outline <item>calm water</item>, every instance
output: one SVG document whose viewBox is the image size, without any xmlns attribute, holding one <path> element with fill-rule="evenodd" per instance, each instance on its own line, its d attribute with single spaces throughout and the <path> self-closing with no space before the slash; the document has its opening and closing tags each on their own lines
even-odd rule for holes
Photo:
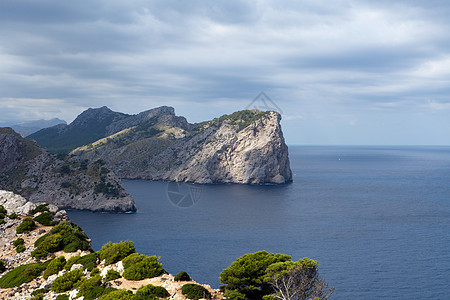
<svg viewBox="0 0 450 300">
<path fill-rule="evenodd" d="M 148 255 L 159 255 L 166 270 L 173 274 L 185 270 L 196 280 L 216 287 L 220 285 L 218 274 L 240 255 L 261 250 L 289 254 L 295 260 L 306 256 L 319 261 L 321 274 L 336 289 L 333 299 L 449 299 L 450 291 L 450 147 L 299 147 L 290 147 L 291 168 L 294 174 L 294 183 L 282 186 L 215 185 L 179 187 L 181 196 L 190 194 L 179 205 L 188 206 L 192 198 L 196 203 L 189 207 L 180 208 L 172 203 L 178 201 L 175 185 L 164 182 L 138 181 L 124 181 L 127 191 L 133 195 L 139 210 L 134 214 L 97 214 L 80 211 L 70 211 L 69 215 L 93 240 L 93 246 L 97 250 L 108 241 L 133 240 L 138 251 Z"/>
</svg>

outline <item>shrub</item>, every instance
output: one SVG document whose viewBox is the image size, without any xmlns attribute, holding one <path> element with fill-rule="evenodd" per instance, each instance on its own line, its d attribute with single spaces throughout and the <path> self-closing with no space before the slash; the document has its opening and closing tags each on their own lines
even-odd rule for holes
<svg viewBox="0 0 450 300">
<path fill-rule="evenodd" d="M 10 219 L 14 219 L 18 218 L 18 215 L 14 212 L 12 213 L 8 216 Z"/>
<path fill-rule="evenodd" d="M 4 219 L 7 214 L 7 210 L 1 205 L 0 206 L 0 219 Z"/>
<path fill-rule="evenodd" d="M 87 250 L 92 251 L 92 249 L 88 241 L 87 242 L 87 237 L 75 223 L 67 224 L 67 222 L 63 222 L 51 228 L 50 232 L 41 237 L 36 241 L 34 245 L 37 248 L 33 251 L 37 256 L 45 257 L 49 253 L 55 252 L 60 250 L 64 250 L 66 252 L 74 252 L 78 250 Z"/>
<path fill-rule="evenodd" d="M 25 251 L 26 249 L 25 245 L 21 244 L 19 245 L 17 245 L 16 248 L 15 247 L 17 253 L 20 253 Z"/>
<path fill-rule="evenodd" d="M 100 275 L 98 275 L 88 279 L 81 279 L 76 286 L 79 292 L 78 291 L 77 297 L 84 297 L 84 300 L 92 300 L 97 298 L 101 296 L 106 288 L 102 285 L 102 279 Z"/>
<path fill-rule="evenodd" d="M 81 269 L 76 269 L 74 270 L 66 273 L 61 276 L 57 277 L 51 286 L 51 290 L 57 293 L 59 293 L 67 291 L 72 289 L 77 282 L 81 279 L 83 270 Z"/>
<path fill-rule="evenodd" d="M 12 270 L 7 273 L 0 278 L 0 288 L 7 288 L 19 286 L 24 283 L 27 283 L 38 277 L 47 266 L 50 261 L 43 263 L 35 263 L 27 264 L 19 266 Z"/>
<path fill-rule="evenodd" d="M 105 266 L 110 264 L 115 263 L 123 259 L 129 255 L 135 252 L 134 245 L 132 241 L 122 241 L 118 243 L 112 243 L 111 241 L 106 244 L 102 246 L 101 250 L 99 252 L 99 256 L 101 260 L 105 260 Z"/>
<path fill-rule="evenodd" d="M 25 233 L 30 231 L 36 228 L 36 224 L 35 223 L 31 217 L 26 217 L 18 227 L 17 226 L 16 233 L 18 234 Z"/>
<path fill-rule="evenodd" d="M 84 268 L 88 270 L 88 271 L 92 271 L 95 266 L 96 268 L 97 264 L 97 255 L 96 253 L 92 253 L 84 256 L 77 255 L 70 258 L 65 265 L 64 268 L 68 270 L 75 264 L 82 264 Z"/>
<path fill-rule="evenodd" d="M 61 294 L 57 296 L 55 300 L 67 300 L 71 299 L 69 297 L 69 295 L 65 294 Z"/>
<path fill-rule="evenodd" d="M 100 274 L 100 270 L 96 267 L 94 267 L 91 272 L 91 276 L 99 275 Z"/>
<path fill-rule="evenodd" d="M 3 261 L 1 259 L 0 262 L 0 273 L 3 273 L 6 269 L 6 268 Z"/>
<path fill-rule="evenodd" d="M 141 280 L 147 278 L 152 278 L 160 275 L 166 272 L 163 268 L 161 264 L 156 256 L 147 256 L 136 253 L 134 253 L 124 259 L 123 262 L 125 270 L 123 274 L 123 278 L 130 280 Z"/>
<path fill-rule="evenodd" d="M 49 264 L 45 270 L 43 275 L 44 279 L 46 279 L 51 275 L 56 274 L 63 269 L 66 262 L 66 260 L 64 256 L 60 256 L 52 260 Z"/>
<path fill-rule="evenodd" d="M 0 218 L 0 225 L 7 223 L 6 222 L 4 219 Z"/>
<path fill-rule="evenodd" d="M 24 245 L 24 240 L 23 238 L 20 238 L 16 239 L 13 243 L 13 245 L 17 247 L 19 245 Z"/>
<path fill-rule="evenodd" d="M 46 257 L 49 253 L 57 252 L 61 247 L 61 243 L 63 239 L 63 237 L 59 234 L 53 234 L 51 235 L 46 235 L 44 239 L 38 246 L 35 250 L 32 251 L 31 256 L 39 259 L 42 258 Z"/>
<path fill-rule="evenodd" d="M 49 292 L 51 290 L 44 288 L 40 289 L 38 289 L 32 292 L 31 295 L 33 296 L 45 294 Z"/>
<path fill-rule="evenodd" d="M 180 272 L 174 276 L 174 281 L 190 281 L 192 280 L 188 274 L 187 272 L 183 271 Z"/>
<path fill-rule="evenodd" d="M 204 298 L 209 299 L 211 298 L 211 295 L 207 289 L 197 284 L 184 284 L 182 288 L 182 294 L 186 296 L 187 298 L 196 300 Z"/>
<path fill-rule="evenodd" d="M 55 223 L 52 219 L 54 213 L 48 212 L 44 212 L 42 213 L 33 219 L 34 220 L 45 226 L 51 226 L 55 225 Z"/>
<path fill-rule="evenodd" d="M 99 300 L 132 300 L 133 298 L 133 294 L 131 291 L 120 289 L 121 290 L 116 290 L 109 293 L 100 297 Z"/>
<path fill-rule="evenodd" d="M 108 270 L 108 271 L 105 277 L 105 281 L 109 281 L 117 279 L 121 277 L 120 273 L 118 271 L 112 270 Z"/>
<path fill-rule="evenodd" d="M 31 211 L 32 216 L 33 215 L 39 212 L 44 213 L 42 212 L 46 212 L 50 211 L 48 209 L 48 205 L 50 204 L 45 203 L 43 204 L 41 204 L 36 207 L 36 208 Z"/>
<path fill-rule="evenodd" d="M 143 300 L 150 299 L 165 298 L 170 296 L 169 292 L 163 287 L 159 286 L 155 286 L 151 284 L 148 284 L 148 285 L 140 287 L 137 291 L 135 296 L 134 296 L 133 300 Z"/>
</svg>

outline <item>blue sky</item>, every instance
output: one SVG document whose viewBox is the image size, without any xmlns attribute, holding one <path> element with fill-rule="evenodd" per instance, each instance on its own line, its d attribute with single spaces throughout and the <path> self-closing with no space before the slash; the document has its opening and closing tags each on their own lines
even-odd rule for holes
<svg viewBox="0 0 450 300">
<path fill-rule="evenodd" d="M 86 108 L 106 105 L 114 110 L 131 114 L 162 105 L 169 105 L 191 122 L 198 122 L 245 108 L 261 91 L 265 92 L 283 111 L 282 127 L 288 144 L 419 145 L 450 145 L 450 1 L 323 1 L 319 0 L 303 1 L 188 1 L 108 0 L 98 1 L 0 0 L 0 124 L 12 124 L 28 120 L 58 117 L 70 122 Z"/>
</svg>

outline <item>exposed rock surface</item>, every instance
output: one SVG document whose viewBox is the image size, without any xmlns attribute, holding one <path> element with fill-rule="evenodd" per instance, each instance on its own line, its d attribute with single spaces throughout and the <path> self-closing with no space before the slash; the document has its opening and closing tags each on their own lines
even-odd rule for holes
<svg viewBox="0 0 450 300">
<path fill-rule="evenodd" d="M 182 117 L 176 117 L 172 108 L 163 107 L 146 112 L 132 122 L 127 122 L 131 119 L 123 119 L 114 126 L 110 125 L 109 132 L 115 134 L 91 144 L 75 149 L 72 153 L 91 160 L 102 159 L 106 161 L 111 169 L 121 178 L 181 181 L 200 183 L 232 183 L 255 184 L 273 183 L 278 184 L 293 181 L 289 161 L 288 148 L 285 143 L 280 123 L 281 117 L 277 112 L 245 111 L 198 124 L 190 124 Z"/>
<path fill-rule="evenodd" d="M 44 202 L 54 204 L 61 208 L 82 209 L 96 211 L 118 212 L 137 211 L 131 195 L 126 194 L 120 179 L 104 165 L 102 161 L 93 162 L 82 160 L 78 157 L 60 156 L 50 154 L 42 150 L 33 142 L 22 137 L 9 128 L 0 128 L 0 188 L 15 191 L 33 202 Z"/>
</svg>

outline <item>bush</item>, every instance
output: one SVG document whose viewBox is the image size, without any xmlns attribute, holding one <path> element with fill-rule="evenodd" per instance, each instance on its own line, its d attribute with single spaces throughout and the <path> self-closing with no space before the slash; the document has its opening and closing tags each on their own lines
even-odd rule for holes
<svg viewBox="0 0 450 300">
<path fill-rule="evenodd" d="M 33 219 L 34 220 L 45 226 L 51 226 L 55 225 L 55 223 L 52 219 L 52 218 L 54 215 L 54 213 L 48 212 L 44 212 L 42 213 Z"/>
<path fill-rule="evenodd" d="M 20 238 L 16 239 L 13 243 L 13 245 L 17 247 L 19 245 L 24 245 L 24 240 L 23 238 Z"/>
<path fill-rule="evenodd" d="M 50 204 L 45 203 L 43 204 L 41 204 L 36 207 L 36 208 L 31 211 L 32 216 L 33 215 L 39 212 L 44 213 L 42 212 L 46 212 L 50 211 L 48 209 L 48 205 Z"/>
<path fill-rule="evenodd" d="M 1 205 L 0 206 L 0 219 L 4 219 L 7 214 L 7 210 Z"/>
<path fill-rule="evenodd" d="M 26 249 L 25 245 L 21 244 L 17 246 L 16 245 L 16 249 L 15 247 L 17 253 L 20 253 L 25 251 Z"/>
<path fill-rule="evenodd" d="M 36 253 L 32 256 L 39 258 L 40 257 L 45 257 L 48 253 L 52 253 L 57 251 L 62 250 L 66 252 L 74 252 L 78 250 L 87 250 L 92 251 L 92 249 L 88 241 L 87 242 L 87 237 L 75 223 L 67 224 L 67 222 L 62 222 L 51 229 L 50 232 L 41 237 L 36 241 L 34 245 L 37 248 L 32 252 Z"/>
<path fill-rule="evenodd" d="M 163 287 L 159 286 L 155 286 L 151 284 L 148 284 L 148 285 L 140 287 L 137 291 L 135 296 L 134 296 L 133 300 L 143 300 L 150 299 L 165 298 L 170 296 L 169 292 Z"/>
<path fill-rule="evenodd" d="M 66 273 L 61 276 L 57 277 L 51 286 L 51 290 L 57 293 L 59 293 L 67 291 L 72 289 L 77 282 L 81 279 L 83 270 L 81 269 L 76 269 L 74 270 Z"/>
<path fill-rule="evenodd" d="M 43 263 L 35 263 L 27 264 L 19 266 L 12 270 L 7 273 L 0 278 L 0 288 L 7 288 L 19 286 L 24 283 L 27 283 L 38 277 L 46 268 L 50 261 Z"/>
<path fill-rule="evenodd" d="M 12 213 L 8 216 L 10 219 L 14 219 L 18 218 L 18 216 L 15 212 L 13 213 Z"/>
<path fill-rule="evenodd" d="M 55 300 L 67 300 L 71 299 L 69 297 L 69 295 L 65 294 L 61 294 L 57 296 Z"/>
<path fill-rule="evenodd" d="M 54 234 L 50 235 L 43 235 L 45 236 L 44 240 L 40 243 L 36 249 L 32 251 L 31 256 L 39 259 L 45 257 L 50 253 L 56 252 L 61 249 L 61 245 L 63 238 L 60 234 Z"/>
<path fill-rule="evenodd" d="M 166 272 L 162 267 L 162 265 L 156 256 L 147 256 L 135 253 L 123 259 L 123 262 L 125 270 L 123 274 L 123 278 L 130 280 L 141 280 L 147 278 L 152 278 L 160 275 Z"/>
<path fill-rule="evenodd" d="M 51 275 L 56 274 L 63 269 L 66 262 L 66 260 L 64 256 L 60 256 L 52 260 L 49 264 L 45 270 L 43 275 L 44 279 L 46 279 Z"/>
<path fill-rule="evenodd" d="M 196 300 L 204 298 L 209 299 L 211 298 L 211 295 L 207 289 L 197 284 L 184 284 L 182 288 L 182 294 L 186 296 L 187 298 Z"/>
<path fill-rule="evenodd" d="M 26 217 L 18 227 L 17 226 L 16 233 L 18 234 L 25 233 L 30 231 L 36 228 L 36 224 L 35 223 L 31 217 Z"/>
<path fill-rule="evenodd" d="M 91 276 L 99 275 L 100 274 L 100 270 L 96 267 L 94 267 L 91 272 Z"/>
<path fill-rule="evenodd" d="M 135 252 L 134 245 L 132 241 L 122 241 L 118 243 L 112 243 L 111 241 L 106 244 L 102 246 L 101 250 L 99 252 L 99 256 L 101 260 L 105 260 L 105 265 L 109 265 L 117 262 L 123 259 L 129 255 Z"/>
<path fill-rule="evenodd" d="M 102 285 L 102 279 L 100 275 L 98 275 L 88 279 L 82 279 L 82 280 L 78 282 L 77 286 L 76 286 L 79 292 L 78 291 L 77 297 L 84 297 L 84 300 L 92 300 L 97 298 L 101 296 L 106 288 Z"/>
<path fill-rule="evenodd" d="M 40 289 L 38 289 L 32 292 L 31 294 L 32 296 L 41 295 L 48 293 L 51 290 L 44 288 Z"/>
<path fill-rule="evenodd" d="M 3 261 L 1 259 L 0 262 L 0 273 L 3 273 L 6 269 L 6 268 Z"/>
<path fill-rule="evenodd" d="M 67 262 L 64 267 L 66 270 L 70 270 L 73 264 L 79 264 L 83 265 L 84 269 L 88 269 L 86 270 L 91 271 L 97 266 L 97 255 L 96 253 L 92 253 L 84 256 L 77 255 L 70 258 Z"/>
<path fill-rule="evenodd" d="M 121 277 L 120 273 L 118 271 L 112 270 L 108 270 L 108 271 L 105 277 L 105 281 L 109 281 L 117 279 Z"/>
<path fill-rule="evenodd" d="M 188 274 L 187 272 L 183 271 L 180 272 L 174 276 L 174 281 L 190 281 L 192 280 Z"/>
<path fill-rule="evenodd" d="M 120 289 L 121 290 L 116 290 L 109 293 L 100 297 L 99 300 L 132 300 L 133 298 L 133 294 L 131 291 Z"/>
</svg>

